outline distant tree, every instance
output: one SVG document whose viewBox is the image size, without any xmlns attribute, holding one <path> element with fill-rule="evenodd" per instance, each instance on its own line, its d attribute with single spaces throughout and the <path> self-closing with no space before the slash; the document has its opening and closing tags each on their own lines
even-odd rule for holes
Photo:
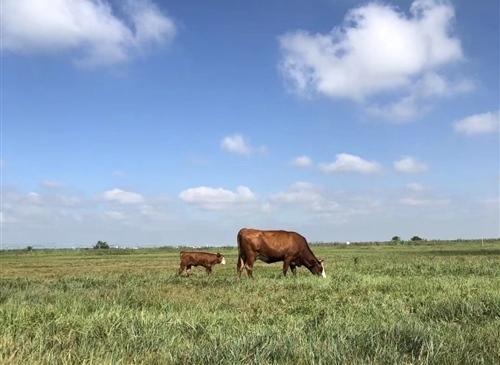
<svg viewBox="0 0 500 365">
<path fill-rule="evenodd" d="M 413 236 L 411 239 L 411 241 L 420 241 L 423 239 L 418 236 Z"/>
<path fill-rule="evenodd" d="M 392 237 L 391 241 L 398 242 L 401 240 L 400 236 L 396 236 Z"/>
<path fill-rule="evenodd" d="M 109 249 L 109 245 L 104 241 L 99 241 L 92 247 L 95 249 Z"/>
<path fill-rule="evenodd" d="M 26 250 L 29 251 L 33 251 L 33 246 L 27 246 Z"/>
</svg>

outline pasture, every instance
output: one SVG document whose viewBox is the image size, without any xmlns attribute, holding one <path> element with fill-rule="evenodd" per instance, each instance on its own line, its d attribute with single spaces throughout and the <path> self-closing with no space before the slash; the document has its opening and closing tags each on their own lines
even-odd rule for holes
<svg viewBox="0 0 500 365">
<path fill-rule="evenodd" d="M 227 265 L 216 265 L 210 278 L 203 268 L 193 268 L 194 275 L 189 278 L 176 276 L 180 249 L 7 251 L 0 252 L 0 364 L 11 364 L 336 364 L 500 364 L 500 241 L 490 241 L 484 245 L 475 241 L 456 243 L 431 243 L 416 245 L 383 245 L 355 246 L 311 245 L 313 252 L 325 261 L 326 279 L 312 276 L 304 267 L 297 269 L 297 278 L 280 278 L 281 263 L 269 265 L 258 262 L 254 268 L 254 281 L 248 280 L 245 272 L 239 281 L 236 277 L 237 248 L 208 249 L 225 255 Z"/>
</svg>

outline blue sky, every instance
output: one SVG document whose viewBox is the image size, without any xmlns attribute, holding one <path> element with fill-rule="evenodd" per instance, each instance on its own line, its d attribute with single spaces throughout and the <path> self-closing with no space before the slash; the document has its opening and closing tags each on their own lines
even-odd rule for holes
<svg viewBox="0 0 500 365">
<path fill-rule="evenodd" d="M 235 245 L 236 232 L 242 227 L 296 230 L 312 241 L 355 241 L 388 240 L 393 236 L 447 239 L 461 238 L 499 237 L 499 3 L 493 0 L 477 2 L 427 0 L 379 2 L 346 0 L 312 1 L 126 1 L 54 0 L 2 0 L 2 78 L 1 83 L 2 157 L 2 246 L 88 246 L 100 240 L 119 245 Z"/>
</svg>

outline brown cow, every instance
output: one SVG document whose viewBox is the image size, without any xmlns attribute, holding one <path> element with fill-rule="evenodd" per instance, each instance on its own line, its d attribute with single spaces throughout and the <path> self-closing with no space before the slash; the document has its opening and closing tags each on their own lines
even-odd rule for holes
<svg viewBox="0 0 500 365">
<path fill-rule="evenodd" d="M 188 277 L 191 273 L 191 266 L 203 266 L 206 270 L 207 275 L 210 275 L 212 271 L 212 267 L 217 264 L 221 264 L 225 265 L 225 260 L 224 256 L 219 253 L 216 254 L 203 252 L 188 252 L 180 251 L 180 267 L 178 273 L 179 276 L 185 269 Z"/>
<path fill-rule="evenodd" d="M 324 260 L 318 260 L 311 250 L 305 238 L 298 233 L 280 230 L 261 230 L 244 228 L 239 231 L 237 237 L 239 258 L 238 256 L 237 272 L 239 278 L 245 267 L 249 278 L 253 278 L 252 271 L 255 260 L 258 259 L 267 263 L 271 263 L 283 261 L 283 276 L 285 276 L 289 266 L 293 275 L 296 276 L 296 267 L 305 266 L 312 274 L 320 276 L 326 277 L 322 262 Z"/>
</svg>

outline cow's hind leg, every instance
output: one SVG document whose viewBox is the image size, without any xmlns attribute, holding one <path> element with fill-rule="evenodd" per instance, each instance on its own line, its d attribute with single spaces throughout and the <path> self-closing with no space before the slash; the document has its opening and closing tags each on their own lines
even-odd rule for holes
<svg viewBox="0 0 500 365">
<path fill-rule="evenodd" d="M 185 268 L 186 267 L 182 264 L 181 264 L 179 269 L 178 271 L 178 275 L 180 276 L 184 270 Z"/>
<path fill-rule="evenodd" d="M 188 277 L 192 274 L 191 265 L 187 265 L 186 270 L 187 275 Z"/>
<path fill-rule="evenodd" d="M 243 270 L 245 266 L 243 258 L 239 257 L 238 259 L 237 266 L 237 272 L 238 278 L 240 278 Z"/>
<path fill-rule="evenodd" d="M 212 272 L 212 268 L 210 266 L 206 266 L 208 267 L 205 267 L 207 275 L 210 276 L 211 272 Z"/>
<path fill-rule="evenodd" d="M 245 264 L 245 268 L 247 272 L 247 274 L 250 279 L 253 279 L 253 266 L 255 259 L 254 257 L 247 257 Z"/>
<path fill-rule="evenodd" d="M 246 257 L 240 250 L 239 253 L 237 263 L 237 274 L 238 278 L 240 278 L 242 273 L 245 266 L 245 263 Z"/>
</svg>

